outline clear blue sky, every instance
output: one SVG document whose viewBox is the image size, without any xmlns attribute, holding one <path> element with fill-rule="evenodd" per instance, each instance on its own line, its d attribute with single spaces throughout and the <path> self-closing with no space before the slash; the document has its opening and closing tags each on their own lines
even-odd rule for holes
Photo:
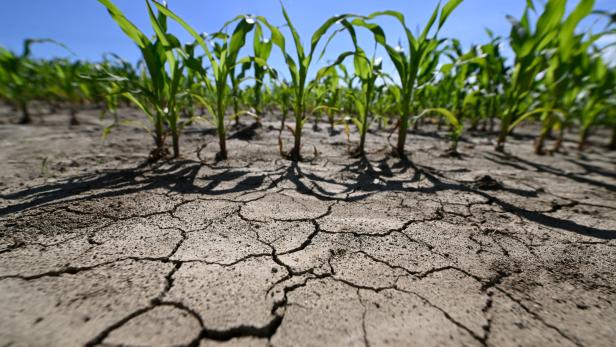
<svg viewBox="0 0 616 347">
<path fill-rule="evenodd" d="M 23 40 L 27 38 L 52 38 L 65 44 L 75 51 L 79 59 L 99 60 L 104 52 L 114 52 L 134 62 L 139 58 L 139 52 L 131 41 L 118 28 L 101 4 L 94 0 L 32 0 L 12 1 L 4 0 L 0 15 L 0 45 L 20 53 Z M 426 22 L 438 0 L 284 0 L 285 5 L 301 35 L 304 43 L 308 42 L 313 31 L 330 16 L 343 13 L 368 14 L 378 10 L 392 9 L 404 13 L 411 28 L 415 29 Z M 490 28 L 498 35 L 507 37 L 510 27 L 505 17 L 508 13 L 518 18 L 523 10 L 526 0 L 465 0 L 446 23 L 441 36 L 459 38 L 465 46 L 488 41 L 483 28 Z M 273 24 L 282 24 L 283 21 L 278 0 L 168 0 L 169 7 L 201 32 L 216 32 L 224 22 L 239 14 L 253 14 L 266 16 Z M 126 16 L 145 32 L 151 33 L 144 0 L 114 0 L 118 7 L 125 12 Z M 51 45 L 41 45 L 34 48 L 34 55 L 39 57 L 66 56 L 65 52 Z M 397 23 L 384 21 L 384 25 L 390 42 L 395 43 L 402 35 Z M 333 60 L 343 49 L 350 47 L 346 37 L 339 37 L 333 46 L 335 50 L 326 57 Z M 616 11 L 616 0 L 596 0 L 596 8 Z M 172 31 L 185 41 L 189 41 L 187 35 L 178 27 L 173 27 Z M 577 0 L 569 0 L 570 9 L 576 4 Z M 280 57 L 275 57 L 274 66 L 278 67 Z M 365 34 L 363 41 L 369 43 L 370 36 Z"/>
</svg>

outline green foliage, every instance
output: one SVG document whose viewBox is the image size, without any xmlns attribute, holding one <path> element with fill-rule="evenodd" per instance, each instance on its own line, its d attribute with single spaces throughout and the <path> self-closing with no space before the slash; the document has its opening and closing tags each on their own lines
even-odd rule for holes
<svg viewBox="0 0 616 347">
<path fill-rule="evenodd" d="M 575 38 L 574 30 L 582 19 L 590 13 L 594 4 L 594 0 L 582 0 L 570 15 L 565 18 L 566 0 L 548 0 L 534 27 L 530 23 L 529 12 L 534 11 L 534 7 L 530 1 L 521 19 L 518 20 L 512 17 L 508 17 L 512 25 L 510 37 L 510 45 L 515 55 L 512 75 L 506 89 L 504 100 L 506 107 L 501 117 L 501 130 L 496 149 L 502 152 L 507 135 L 512 129 L 511 124 L 521 115 L 529 112 L 527 100 L 537 88 L 537 76 L 548 69 L 556 67 L 557 61 L 567 61 L 571 56 Z M 549 54 L 553 54 L 555 60 L 550 59 Z"/>
<path fill-rule="evenodd" d="M 214 47 L 213 51 L 208 47 L 207 38 L 203 36 L 181 18 L 161 4 L 154 2 L 159 11 L 179 24 L 196 40 L 196 44 L 203 50 L 211 71 L 211 79 L 208 70 L 203 64 L 203 59 L 197 56 L 195 50 L 184 50 L 185 65 L 197 74 L 207 89 L 214 97 L 213 104 L 200 95 L 193 95 L 207 107 L 214 116 L 213 121 L 216 127 L 219 139 L 220 150 L 217 157 L 223 160 L 227 158 L 226 139 L 227 125 L 225 121 L 225 116 L 229 99 L 229 88 L 228 81 L 237 64 L 248 60 L 238 58 L 240 50 L 246 43 L 246 38 L 249 32 L 255 28 L 255 19 L 247 16 L 239 16 L 226 23 L 221 31 L 211 35 Z M 233 23 L 237 25 L 230 36 L 224 31 Z M 254 58 L 254 62 L 265 64 L 260 59 Z"/>
<path fill-rule="evenodd" d="M 341 123 L 349 137 L 351 123 L 357 130 L 359 145 L 353 154 L 364 155 L 367 134 L 374 124 L 398 135 L 393 154 L 404 157 L 407 132 L 429 122 L 438 122 L 438 131 L 444 124 L 451 138 L 450 154 L 456 154 L 458 142 L 465 131 L 490 131 L 496 126 L 500 127 L 496 149 L 503 150 L 508 134 L 524 123 L 535 122 L 540 126 L 535 147 L 537 154 L 545 153 L 544 144 L 554 132 L 558 132 L 553 151 L 559 149 L 566 129 L 573 128 L 578 132 L 580 150 L 587 146 L 587 138 L 599 127 L 609 128 L 614 135 L 611 143 L 616 149 L 616 71 L 605 59 L 605 50 L 616 44 L 608 40 L 616 34 L 612 13 L 594 9 L 595 0 L 579 0 L 571 12 L 567 14 L 567 0 L 548 0 L 540 7 L 530 0 L 520 18 L 509 17 L 511 31 L 508 38 L 495 37 L 487 28 L 488 42 L 464 48 L 458 40 L 441 38 L 440 31 L 462 0 L 450 0 L 436 7 L 422 30 L 414 33 L 404 14 L 394 11 L 377 12 L 366 16 L 346 14 L 328 18 L 313 34 L 305 46 L 284 5 L 282 26 L 272 25 L 265 17 L 240 15 L 225 23 L 220 30 L 210 35 L 200 34 L 182 18 L 157 0 L 144 0 L 153 35 L 147 35 L 126 18 L 111 0 L 99 0 L 122 31 L 140 49 L 142 60 L 135 66 L 114 55 L 105 55 L 100 63 L 75 60 L 74 56 L 61 59 L 35 59 L 31 54 L 35 44 L 50 43 L 63 46 L 52 40 L 26 40 L 20 55 L 0 47 L 0 99 L 22 113 L 21 123 L 31 122 L 30 108 L 40 113 L 41 104 L 54 112 L 59 108 L 69 109 L 72 124 L 78 124 L 77 113 L 84 106 L 102 107 L 104 115 L 113 115 L 113 122 L 104 129 L 103 137 L 120 124 L 136 124 L 153 136 L 155 147 L 150 157 L 155 160 L 168 156 L 167 138 L 171 137 L 174 157 L 180 156 L 179 140 L 184 128 L 196 121 L 209 120 L 216 129 L 220 148 L 216 158 L 227 159 L 226 138 L 232 120 L 239 126 L 239 116 L 246 114 L 255 117 L 257 126 L 268 112 L 281 114 L 279 145 L 281 154 L 293 160 L 301 160 L 302 129 L 311 116 L 317 130 L 320 119 L 327 117 L 332 137 Z M 312 69 L 327 53 L 331 42 L 341 34 L 352 41 L 352 49 L 341 54 L 315 73 Z M 590 16 L 608 16 L 608 24 L 600 31 L 579 32 L 580 23 Z M 403 31 L 402 41 L 395 46 L 385 34 L 382 20 L 393 20 Z M 121 106 L 130 104 L 141 110 L 148 121 L 122 118 Z M 183 45 L 169 30 L 168 20 L 176 22 L 194 41 Z M 288 82 L 270 64 L 275 48 L 283 55 Z M 282 132 L 288 127 L 295 141 L 290 152 L 283 151 Z M 507 40 L 514 54 L 511 66 L 507 64 L 501 45 Z M 362 47 L 359 35 L 366 34 L 373 39 L 374 47 Z M 385 61 L 374 56 L 380 50 L 386 53 Z M 294 122 L 287 125 L 288 115 L 293 110 Z M 393 67 L 393 75 L 384 72 L 390 63 Z"/>
<path fill-rule="evenodd" d="M 449 0 L 443 7 L 437 6 L 433 12 L 427 24 L 419 36 L 414 35 L 407 25 L 404 15 L 400 12 L 390 11 L 376 12 L 367 17 L 353 20 L 353 25 L 364 27 L 370 30 L 379 44 L 384 47 L 396 70 L 400 84 L 400 117 L 398 127 L 398 142 L 394 153 L 400 156 L 405 156 L 405 144 L 414 95 L 417 85 L 421 85 L 426 78 L 430 78 L 438 63 L 437 52 L 442 41 L 438 39 L 438 33 L 455 8 L 461 4 L 463 0 Z M 382 16 L 387 16 L 396 19 L 402 27 L 406 36 L 406 50 L 400 46 L 394 47 L 387 42 L 385 32 L 380 26 L 368 21 Z M 435 31 L 433 28 L 438 18 L 438 24 Z"/>
<path fill-rule="evenodd" d="M 325 21 L 312 35 L 308 52 L 306 52 L 299 35 L 292 22 L 284 6 L 282 6 L 282 11 L 287 26 L 290 31 L 295 47 L 295 59 L 287 50 L 285 37 L 278 28 L 270 24 L 265 18 L 259 17 L 259 20 L 265 24 L 271 31 L 272 35 L 272 42 L 279 48 L 283 55 L 291 78 L 291 84 L 290 86 L 293 91 L 294 103 L 295 127 L 292 131 L 295 140 L 293 148 L 289 154 L 290 159 L 297 161 L 301 159 L 301 145 L 302 129 L 306 119 L 306 97 L 309 92 L 308 87 L 309 82 L 308 77 L 309 70 L 313 62 L 314 55 L 317 47 L 322 38 L 333 25 L 349 15 L 340 15 L 332 17 Z"/>
<path fill-rule="evenodd" d="M 184 51 L 178 39 L 167 31 L 167 10 L 161 11 L 162 6 L 156 3 L 155 4 L 159 9 L 158 14 L 154 13 L 150 0 L 145 0 L 151 24 L 156 34 L 155 39 L 151 40 L 131 22 L 124 15 L 110 0 L 99 0 L 107 9 L 109 13 L 123 31 L 140 49 L 146 69 L 141 73 L 141 78 L 136 81 L 129 80 L 122 76 L 109 76 L 120 84 L 124 95 L 148 116 L 152 129 L 147 126 L 142 126 L 153 135 L 156 147 L 152 154 L 152 159 L 156 160 L 165 156 L 165 139 L 169 131 L 172 136 L 174 157 L 179 157 L 179 139 L 182 129 L 186 124 L 179 121 L 178 102 L 181 82 L 184 77 L 184 66 L 178 56 Z"/>
</svg>

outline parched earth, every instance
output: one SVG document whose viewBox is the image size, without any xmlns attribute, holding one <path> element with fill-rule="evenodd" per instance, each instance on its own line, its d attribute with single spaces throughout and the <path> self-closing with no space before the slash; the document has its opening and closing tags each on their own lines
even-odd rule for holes
<svg viewBox="0 0 616 347">
<path fill-rule="evenodd" d="M 613 346 L 616 336 L 616 155 L 595 146 L 581 156 L 566 142 L 568 153 L 542 157 L 532 155 L 531 129 L 523 129 L 508 145 L 509 154 L 496 154 L 486 135 L 467 136 L 461 144 L 461 159 L 441 156 L 447 145 L 445 134 L 432 131 L 409 135 L 410 162 L 387 157 L 387 133 L 369 133 L 367 159 L 350 159 L 344 133 L 334 134 L 306 125 L 304 161 L 296 165 L 278 156 L 276 123 L 268 122 L 254 134 L 244 130 L 229 142 L 231 160 L 214 163 L 215 144 L 212 129 L 191 127 L 183 140 L 183 158 L 154 165 L 143 164 L 152 143 L 142 131 L 121 127 L 103 142 L 97 110 L 81 114 L 83 125 L 69 129 L 66 115 L 47 116 L 32 126 L 0 124 L 0 346 L 410 346 Z"/>
</svg>

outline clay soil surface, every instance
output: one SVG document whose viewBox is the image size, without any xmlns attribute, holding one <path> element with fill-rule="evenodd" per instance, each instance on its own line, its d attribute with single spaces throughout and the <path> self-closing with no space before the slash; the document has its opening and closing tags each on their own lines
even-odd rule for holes
<svg viewBox="0 0 616 347">
<path fill-rule="evenodd" d="M 278 123 L 266 120 L 262 129 L 237 134 L 228 142 L 230 160 L 216 163 L 213 159 L 217 146 L 212 128 L 191 126 L 182 140 L 182 159 L 144 165 L 153 141 L 139 129 L 119 127 L 103 142 L 97 110 L 81 112 L 82 125 L 69 128 L 67 114 L 48 115 L 29 126 L 14 125 L 6 114 L 0 129 L 0 346 L 403 346 L 614 346 L 616 327 L 616 154 L 595 146 L 579 156 L 570 137 L 564 145 L 568 153 L 540 157 L 532 154 L 532 129 L 521 128 L 508 144 L 507 154 L 497 154 L 488 136 L 467 134 L 460 146 L 461 159 L 441 156 L 447 146 L 446 134 L 425 128 L 422 133 L 409 135 L 410 162 L 389 157 L 386 132 L 369 132 L 367 159 L 349 158 L 345 133 L 331 135 L 323 123 L 319 132 L 305 125 L 304 163 L 294 164 L 280 158 L 277 145 Z M 202 152 L 199 160 L 196 152 L 204 143 L 210 143 Z M 290 135 L 285 133 L 285 146 L 290 147 Z"/>
</svg>

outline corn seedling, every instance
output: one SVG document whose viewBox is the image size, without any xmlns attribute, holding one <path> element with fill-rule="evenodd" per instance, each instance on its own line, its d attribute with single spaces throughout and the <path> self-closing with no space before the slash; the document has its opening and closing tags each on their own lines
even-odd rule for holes
<svg viewBox="0 0 616 347">
<path fill-rule="evenodd" d="M 313 34 L 311 39 L 309 51 L 306 52 L 299 35 L 292 22 L 284 6 L 282 6 L 282 10 L 287 26 L 291 32 L 295 46 L 296 58 L 293 58 L 287 51 L 284 37 L 278 28 L 271 25 L 265 21 L 264 22 L 270 29 L 272 33 L 272 41 L 281 51 L 284 56 L 287 67 L 291 76 L 291 87 L 293 91 L 294 102 L 295 127 L 292 131 L 294 138 L 294 146 L 288 156 L 291 160 L 296 161 L 301 160 L 301 147 L 302 129 L 306 119 L 306 99 L 308 92 L 308 73 L 313 61 L 314 56 L 317 46 L 323 37 L 332 26 L 348 15 L 339 15 L 330 18 L 317 29 Z"/>
<path fill-rule="evenodd" d="M 544 154 L 543 146 L 547 136 L 552 129 L 557 127 L 560 131 L 558 145 L 560 145 L 564 130 L 568 125 L 571 111 L 576 109 L 576 97 L 587 88 L 595 89 L 589 93 L 595 97 L 589 99 L 581 113 L 586 119 L 582 121 L 579 148 L 584 149 L 588 130 L 598 114 L 602 112 L 607 105 L 603 103 L 613 91 L 614 75 L 599 56 L 601 52 L 589 52 L 589 48 L 606 32 L 592 35 L 576 34 L 574 31 L 578 21 L 591 13 L 594 1 L 581 1 L 572 14 L 562 25 L 556 44 L 556 49 L 546 52 L 548 66 L 545 72 L 542 85 L 545 89 L 540 96 L 546 109 L 552 109 L 556 111 L 543 113 L 541 119 L 541 130 L 536 142 L 535 149 L 536 154 Z M 596 104 L 601 104 L 598 110 Z"/>
<path fill-rule="evenodd" d="M 614 96 L 616 81 L 616 72 L 608 67 L 599 55 L 592 56 L 584 63 L 589 71 L 589 82 L 588 87 L 581 95 L 582 106 L 579 113 L 579 136 L 578 149 L 583 150 L 586 146 L 587 140 L 591 127 L 599 122 L 601 116 L 608 118 L 614 116 L 613 108 L 614 104 Z M 605 110 L 611 110 L 611 114 L 608 112 Z"/>
<path fill-rule="evenodd" d="M 398 141 L 395 149 L 395 154 L 401 157 L 405 156 L 405 146 L 415 89 L 420 75 L 428 75 L 436 68 L 435 59 L 427 59 L 433 51 L 437 50 L 440 43 L 437 37 L 439 32 L 448 18 L 462 0 L 449 0 L 443 7 L 437 6 L 424 29 L 418 37 L 414 35 L 407 25 L 404 15 L 400 12 L 392 11 L 376 12 L 365 18 L 354 19 L 353 24 L 365 27 L 372 31 L 377 42 L 385 48 L 394 65 L 400 81 L 400 117 L 398 127 Z M 379 26 L 368 21 L 381 16 L 392 17 L 397 20 L 404 30 L 407 41 L 407 50 L 405 51 L 401 46 L 393 47 L 387 41 L 384 30 Z M 432 35 L 430 33 L 438 18 L 436 29 Z"/>
<path fill-rule="evenodd" d="M 275 83 L 272 92 L 273 96 L 273 100 L 278 106 L 281 112 L 281 123 L 279 131 L 279 137 L 284 129 L 286 120 L 289 112 L 292 108 L 292 91 L 288 81 L 284 80 L 283 81 Z"/>
<path fill-rule="evenodd" d="M 327 119 L 330 134 L 334 134 L 335 127 L 338 122 L 336 116 L 340 110 L 339 106 L 342 100 L 343 87 L 341 85 L 340 71 L 345 70 L 343 65 L 333 65 L 328 68 L 321 69 L 314 80 L 310 82 L 314 97 L 314 109 L 313 109 L 315 125 L 314 126 L 316 130 L 318 121 L 325 115 Z"/>
<path fill-rule="evenodd" d="M 538 74 L 545 73 L 550 61 L 546 58 L 546 50 L 556 50 L 558 54 L 569 55 L 568 51 L 572 49 L 575 43 L 573 34 L 580 21 L 590 13 L 594 4 L 594 0 L 582 0 L 569 16 L 565 19 L 566 0 L 548 0 L 543 11 L 534 26 L 531 25 L 529 13 L 535 10 L 533 2 L 529 0 L 523 15 L 519 21 L 512 17 L 508 17 L 512 24 L 510 39 L 510 45 L 515 55 L 514 66 L 510 82 L 507 86 L 504 99 L 506 107 L 501 117 L 501 128 L 496 147 L 496 151 L 503 151 L 507 135 L 521 122 L 516 119 L 528 117 L 538 112 L 528 110 L 525 106 L 529 105 L 526 99 L 530 97 L 532 92 L 536 90 Z"/>
<path fill-rule="evenodd" d="M 50 92 L 55 95 L 60 99 L 68 103 L 68 105 L 70 116 L 70 125 L 80 125 L 77 116 L 80 101 L 84 99 L 89 93 L 88 87 L 81 75 L 82 71 L 81 68 L 82 64 L 79 62 L 70 62 L 65 60 L 54 62 L 54 74 L 50 76 L 56 82 L 50 87 Z"/>
<path fill-rule="evenodd" d="M 167 155 L 167 139 L 171 138 L 174 156 L 180 156 L 179 140 L 184 127 L 209 116 L 216 129 L 220 148 L 216 158 L 227 158 L 227 129 L 244 114 L 255 117 L 257 127 L 268 113 L 281 112 L 279 142 L 281 154 L 293 160 L 301 160 L 303 126 L 312 116 L 316 130 L 319 121 L 326 118 L 332 135 L 337 124 L 342 124 L 349 139 L 352 123 L 358 128 L 359 142 L 354 154 L 364 154 L 367 135 L 376 121 L 378 130 L 389 129 L 388 142 L 397 131 L 397 143 L 392 144 L 393 154 L 404 157 L 407 134 L 429 122 L 448 127 L 451 139 L 450 154 L 455 154 L 463 129 L 490 132 L 499 125 L 496 150 L 503 150 L 508 136 L 522 123 L 532 121 L 540 127 L 535 144 L 535 153 L 545 153 L 545 143 L 558 131 L 552 152 L 561 148 L 566 130 L 578 131 L 579 149 L 585 149 L 589 136 L 603 127 L 614 133 L 609 145 L 616 149 L 615 72 L 607 57 L 606 49 L 615 45 L 610 40 L 615 32 L 613 13 L 593 9 L 595 0 L 581 0 L 568 12 L 567 0 L 549 0 L 537 11 L 533 0 L 528 0 L 520 20 L 509 17 L 512 29 L 508 40 L 514 54 L 511 67 L 502 53 L 501 40 L 488 30 L 489 42 L 465 48 L 456 40 L 440 38 L 441 29 L 462 0 L 449 0 L 436 7 L 424 28 L 416 33 L 411 31 L 404 15 L 395 11 L 377 12 L 367 16 L 345 15 L 331 17 L 318 28 L 305 46 L 283 5 L 284 26 L 272 26 L 265 17 L 240 15 L 229 21 L 213 34 L 199 34 L 186 22 L 157 0 L 143 0 L 154 35 L 146 35 L 127 19 L 111 0 L 99 0 L 122 30 L 141 50 L 142 59 L 135 67 L 116 56 L 105 56 L 100 63 L 69 59 L 34 59 L 31 54 L 31 45 L 52 40 L 26 40 L 21 55 L 0 48 L 0 99 L 21 115 L 21 123 L 31 122 L 30 112 L 43 105 L 51 114 L 64 107 L 71 115 L 71 123 L 77 124 L 77 111 L 100 106 L 103 114 L 111 114 L 115 121 L 102 132 L 104 136 L 121 123 L 136 124 L 146 129 L 155 141 L 150 158 L 159 159 Z M 313 76 L 311 69 L 325 55 L 332 40 L 345 30 L 352 37 L 353 49 L 340 55 Z M 395 77 L 388 76 L 372 51 L 360 46 L 355 30 L 367 29 L 377 51 L 383 49 L 393 65 Z M 134 105 L 145 113 L 147 121 L 121 120 L 116 110 L 124 103 Z M 282 52 L 289 78 L 289 83 L 278 80 L 278 72 L 269 65 L 274 47 Z M 379 21 L 391 18 L 404 32 L 402 40 L 393 46 Z M 592 27 L 584 34 L 577 29 L 582 21 L 592 15 L 608 16 L 608 23 L 602 31 Z M 167 20 L 175 22 L 193 37 L 193 42 L 183 45 L 168 29 Z M 283 152 L 282 131 L 288 128 L 294 138 L 293 148 Z M 239 57 L 244 45 L 250 46 L 246 57 Z M 287 119 L 290 112 L 294 113 L 294 122 Z M 324 40 L 320 56 L 316 51 Z"/>
<path fill-rule="evenodd" d="M 351 153 L 355 156 L 363 156 L 365 153 L 365 143 L 367 131 L 370 125 L 372 117 L 372 109 L 377 91 L 379 87 L 377 82 L 385 78 L 382 68 L 382 58 L 369 57 L 363 49 L 358 45 L 356 32 L 353 26 L 346 21 L 342 21 L 350 35 L 354 45 L 354 51 L 345 52 L 340 55 L 333 65 L 326 67 L 319 72 L 318 76 L 325 74 L 329 71 L 335 70 L 335 67 L 343 63 L 347 57 L 353 57 L 354 74 L 360 82 L 360 86 L 359 93 L 350 95 L 354 102 L 357 112 L 357 117 L 350 117 L 360 133 L 360 142 L 357 148 Z"/>
<path fill-rule="evenodd" d="M 233 116 L 235 120 L 235 126 L 238 127 L 241 125 L 240 120 L 241 111 L 240 110 L 240 101 L 242 101 L 243 93 L 240 87 L 241 82 L 246 78 L 246 73 L 251 67 L 251 62 L 245 62 L 240 65 L 239 73 L 236 73 L 237 66 L 234 66 L 230 69 L 229 76 L 231 84 L 231 94 L 233 110 Z"/>
<path fill-rule="evenodd" d="M 254 78 L 255 83 L 252 89 L 253 91 L 253 100 L 252 104 L 256 116 L 255 125 L 260 128 L 261 124 L 261 119 L 264 115 L 263 108 L 263 91 L 266 74 L 269 74 L 271 78 L 276 79 L 277 75 L 275 71 L 268 66 L 260 63 L 256 60 L 253 62 Z M 266 62 L 269 58 L 271 54 L 273 46 L 272 40 L 264 36 L 262 25 L 258 22 L 255 27 L 253 46 L 254 57 L 258 59 L 262 62 Z"/>
<path fill-rule="evenodd" d="M 41 82 L 45 75 L 39 73 L 41 64 L 31 58 L 32 44 L 51 43 L 67 48 L 65 46 L 51 39 L 28 39 L 24 41 L 22 53 L 19 55 L 0 47 L 0 96 L 12 104 L 21 111 L 22 115 L 20 123 L 25 124 L 31 123 L 30 112 L 28 106 L 28 102 L 41 97 Z"/>
<path fill-rule="evenodd" d="M 255 18 L 248 16 L 239 16 L 225 24 L 221 31 L 212 35 L 211 39 L 216 40 L 213 53 L 209 47 L 205 37 L 200 34 L 184 20 L 160 3 L 154 2 L 159 11 L 179 24 L 194 38 L 199 46 L 204 51 L 212 73 L 212 80 L 208 74 L 208 70 L 202 64 L 201 60 L 193 54 L 185 57 L 188 68 L 196 72 L 205 86 L 215 99 L 213 105 L 202 97 L 195 95 L 211 112 L 219 139 L 220 148 L 216 158 L 223 160 L 227 159 L 226 137 L 227 127 L 225 116 L 229 99 L 229 87 L 228 82 L 230 74 L 234 71 L 235 66 L 246 61 L 238 58 L 240 49 L 245 45 L 247 34 L 255 27 Z M 224 32 L 232 23 L 236 23 L 236 27 L 231 35 Z M 263 61 L 253 60 L 265 65 Z"/>
<path fill-rule="evenodd" d="M 153 136 L 156 148 L 152 153 L 152 159 L 156 160 L 165 156 L 165 138 L 167 134 L 166 127 L 171 131 L 174 158 L 179 156 L 179 139 L 181 131 L 184 125 L 179 122 L 179 113 L 177 107 L 177 103 L 180 92 L 179 88 L 183 73 L 183 66 L 175 51 L 181 51 L 181 45 L 176 37 L 167 32 L 167 13 L 159 10 L 165 7 L 156 3 L 159 8 L 158 14 L 154 13 L 150 0 L 145 1 L 152 26 L 156 34 L 155 40 L 151 40 L 131 22 L 124 15 L 110 0 L 99 0 L 107 9 L 109 13 L 123 31 L 140 48 L 145 65 L 147 73 L 143 74 L 141 80 L 137 83 L 126 85 L 124 95 L 145 113 L 154 129 L 143 126 Z M 125 77 L 118 76 L 117 82 L 128 82 Z"/>
</svg>

